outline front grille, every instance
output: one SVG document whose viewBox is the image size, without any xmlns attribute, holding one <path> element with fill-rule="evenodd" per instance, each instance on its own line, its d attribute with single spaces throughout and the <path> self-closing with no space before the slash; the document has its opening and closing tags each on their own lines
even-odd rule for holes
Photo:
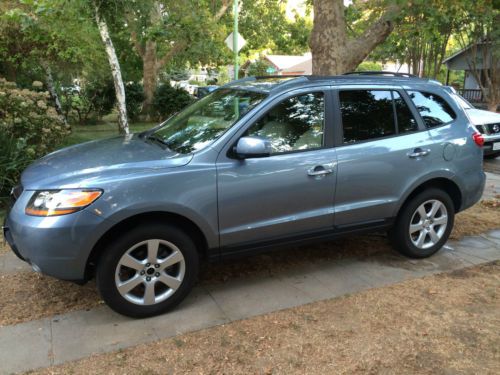
<svg viewBox="0 0 500 375">
<path fill-rule="evenodd" d="M 490 134 L 500 134 L 500 123 L 496 123 L 492 124 L 488 124 L 488 129 Z"/>
</svg>

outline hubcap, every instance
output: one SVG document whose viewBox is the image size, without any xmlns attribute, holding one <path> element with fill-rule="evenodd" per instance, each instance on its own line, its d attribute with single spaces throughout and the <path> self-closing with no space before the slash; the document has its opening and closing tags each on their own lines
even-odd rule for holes
<svg viewBox="0 0 500 375">
<path fill-rule="evenodd" d="M 435 245 L 443 236 L 447 228 L 448 218 L 446 206 L 440 200 L 428 200 L 419 206 L 414 213 L 410 222 L 409 233 L 412 242 L 418 249 L 427 249 Z"/>
<path fill-rule="evenodd" d="M 137 244 L 128 249 L 119 260 L 115 273 L 115 283 L 118 291 L 128 301 L 138 305 L 153 305 L 164 301 L 170 297 L 180 286 L 185 275 L 185 260 L 181 252 L 178 247 L 168 241 L 156 239 L 151 239 Z"/>
</svg>

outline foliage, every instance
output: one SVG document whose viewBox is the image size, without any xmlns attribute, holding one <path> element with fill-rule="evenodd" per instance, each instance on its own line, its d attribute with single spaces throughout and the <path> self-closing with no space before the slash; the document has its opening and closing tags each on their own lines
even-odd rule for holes
<svg viewBox="0 0 500 375">
<path fill-rule="evenodd" d="M 184 89 L 172 87 L 170 84 L 165 83 L 157 88 L 154 99 L 153 106 L 154 111 L 156 116 L 160 119 L 164 119 L 176 112 L 180 111 L 182 109 L 191 103 L 194 99 Z"/>
<path fill-rule="evenodd" d="M 103 81 L 96 81 L 84 83 L 83 87 L 77 86 L 70 86 L 62 89 L 62 106 L 67 119 L 74 123 L 84 124 L 90 121 L 94 122 L 112 111 L 116 100 L 113 83 L 108 80 Z"/>
<path fill-rule="evenodd" d="M 69 133 L 69 129 L 66 127 L 54 108 L 50 105 L 49 94 L 45 92 L 37 92 L 26 89 L 20 89 L 13 83 L 0 78 L 0 154 L 1 158 L 0 183 L 0 195 L 3 195 L 10 184 L 17 179 L 19 173 L 29 162 L 55 149 Z"/>
<path fill-rule="evenodd" d="M 262 60 L 257 60 L 249 65 L 247 71 L 247 75 L 250 76 L 265 76 L 270 74 L 267 71 L 268 67 L 269 69 L 269 64 Z"/>
<path fill-rule="evenodd" d="M 126 100 L 127 114 L 130 120 L 133 121 L 137 120 L 141 112 L 142 108 L 142 103 L 144 99 L 144 92 L 143 87 L 140 83 L 132 82 L 125 85 Z"/>
<path fill-rule="evenodd" d="M 356 71 L 380 71 L 382 70 L 382 66 L 380 63 L 371 61 L 363 61 L 356 69 Z"/>
<path fill-rule="evenodd" d="M 26 152 L 26 139 L 16 139 L 4 132 L 0 132 L 0 199 L 8 196 L 10 189 L 18 183 L 20 172 L 32 161 L 32 157 Z"/>
</svg>

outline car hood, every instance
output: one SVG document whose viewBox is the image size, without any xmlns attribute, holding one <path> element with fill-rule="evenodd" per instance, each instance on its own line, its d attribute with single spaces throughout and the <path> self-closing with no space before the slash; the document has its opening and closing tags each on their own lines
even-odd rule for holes
<svg viewBox="0 0 500 375">
<path fill-rule="evenodd" d="M 62 149 L 47 155 L 30 165 L 22 174 L 21 181 L 24 189 L 91 187 L 99 187 L 99 182 L 109 181 L 118 178 L 125 178 L 129 175 L 140 173 L 146 173 L 154 170 L 177 167 L 188 164 L 193 155 L 179 154 L 142 139 L 138 135 L 134 134 L 88 142 Z"/>
<path fill-rule="evenodd" d="M 475 125 L 482 125 L 494 123 L 500 123 L 500 114 L 493 112 L 484 110 L 476 109 L 467 109 L 466 112 L 470 119 L 474 126 Z"/>
</svg>

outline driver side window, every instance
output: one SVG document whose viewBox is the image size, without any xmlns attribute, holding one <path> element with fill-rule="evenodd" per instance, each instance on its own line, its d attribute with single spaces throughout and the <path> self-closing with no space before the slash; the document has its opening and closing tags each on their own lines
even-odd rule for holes
<svg viewBox="0 0 500 375">
<path fill-rule="evenodd" d="M 276 105 L 246 131 L 245 136 L 258 136 L 267 138 L 271 142 L 272 148 L 272 154 L 282 153 L 286 152 L 319 148 L 323 146 L 324 122 L 324 114 L 325 110 L 324 99 L 324 94 L 321 92 L 315 92 L 289 98 Z"/>
</svg>

